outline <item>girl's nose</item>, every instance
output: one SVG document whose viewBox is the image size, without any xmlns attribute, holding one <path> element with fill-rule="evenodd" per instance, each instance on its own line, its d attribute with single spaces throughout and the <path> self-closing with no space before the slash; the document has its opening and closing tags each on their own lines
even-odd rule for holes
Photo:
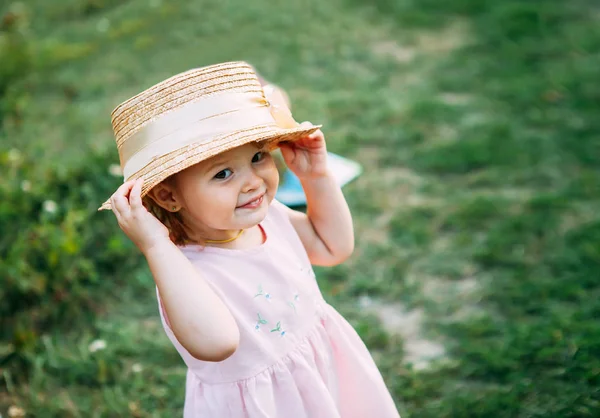
<svg viewBox="0 0 600 418">
<path fill-rule="evenodd" d="M 245 179 L 245 181 L 244 186 L 242 192 L 247 193 L 253 191 L 260 188 L 262 186 L 263 180 L 262 178 L 257 175 L 256 174 L 253 170 L 249 170 L 249 171 Z"/>
</svg>

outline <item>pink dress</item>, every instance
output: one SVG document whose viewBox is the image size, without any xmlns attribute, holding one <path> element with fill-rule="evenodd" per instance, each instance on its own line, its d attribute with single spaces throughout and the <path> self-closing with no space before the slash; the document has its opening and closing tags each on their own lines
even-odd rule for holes
<svg viewBox="0 0 600 418">
<path fill-rule="evenodd" d="M 230 309 L 240 329 L 240 343 L 236 352 L 223 362 L 206 362 L 195 359 L 177 341 L 161 308 L 161 319 L 166 332 L 188 367 L 184 413 L 184 418 L 386 418 L 399 417 L 396 407 L 368 350 L 351 325 L 333 308 L 324 301 L 306 252 L 281 203 L 274 201 L 261 225 L 267 238 L 261 246 L 246 250 L 235 250 L 212 247 L 186 246 L 181 249 Z"/>
</svg>

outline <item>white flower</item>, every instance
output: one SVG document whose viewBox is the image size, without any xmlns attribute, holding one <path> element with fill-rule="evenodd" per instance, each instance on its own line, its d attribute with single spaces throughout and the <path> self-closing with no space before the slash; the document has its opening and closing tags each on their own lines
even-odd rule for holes
<svg viewBox="0 0 600 418">
<path fill-rule="evenodd" d="M 13 163 L 20 161 L 21 157 L 21 153 L 18 149 L 14 149 L 14 148 L 10 150 L 7 155 L 10 162 Z"/>
<path fill-rule="evenodd" d="M 367 295 L 363 294 L 358 299 L 358 303 L 361 308 L 366 308 L 370 307 L 373 303 L 373 302 L 372 298 Z"/>
<path fill-rule="evenodd" d="M 107 32 L 110 27 L 110 22 L 107 18 L 103 18 L 99 20 L 96 26 L 97 31 L 103 33 Z"/>
<path fill-rule="evenodd" d="M 137 363 L 136 363 L 134 364 L 133 364 L 131 369 L 133 373 L 139 373 L 143 370 L 143 366 L 141 364 Z"/>
<path fill-rule="evenodd" d="M 58 207 L 56 203 L 57 202 L 55 202 L 51 200 L 47 200 L 43 202 L 43 210 L 47 212 L 52 214 L 56 212 Z"/>
<path fill-rule="evenodd" d="M 115 177 L 119 177 L 123 176 L 123 172 L 119 164 L 111 164 L 109 167 L 109 174 Z"/>
<path fill-rule="evenodd" d="M 93 353 L 100 350 L 104 350 L 106 347 L 106 342 L 103 340 L 95 340 L 88 346 L 89 351 Z"/>
<path fill-rule="evenodd" d="M 16 406 L 15 407 L 14 405 L 9 407 L 8 412 L 9 417 L 23 417 L 25 416 L 25 412 L 23 408 Z"/>
<path fill-rule="evenodd" d="M 28 180 L 23 180 L 21 183 L 21 187 L 22 191 L 27 192 L 31 191 L 31 186 L 32 188 L 31 182 Z"/>
</svg>

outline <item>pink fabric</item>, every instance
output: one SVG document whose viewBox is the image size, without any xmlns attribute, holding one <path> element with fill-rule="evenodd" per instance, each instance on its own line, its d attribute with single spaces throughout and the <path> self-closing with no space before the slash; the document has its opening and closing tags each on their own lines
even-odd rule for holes
<svg viewBox="0 0 600 418">
<path fill-rule="evenodd" d="M 166 333 L 188 366 L 184 418 L 365 418 L 369 417 L 386 418 L 399 417 L 393 401 L 375 364 L 366 347 L 350 324 L 325 302 L 320 292 L 308 257 L 280 202 L 274 201 L 265 220 L 261 223 L 267 238 L 262 246 L 247 250 L 232 250 L 213 247 L 185 246 L 182 250 L 227 305 L 236 319 L 240 330 L 240 344 L 236 352 L 224 362 L 206 362 L 195 359 L 177 341 L 161 309 L 161 318 Z"/>
</svg>

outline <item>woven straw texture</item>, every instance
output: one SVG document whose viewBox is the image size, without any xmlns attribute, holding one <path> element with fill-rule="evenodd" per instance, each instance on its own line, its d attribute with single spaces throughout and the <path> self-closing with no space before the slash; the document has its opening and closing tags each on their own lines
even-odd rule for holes
<svg viewBox="0 0 600 418">
<path fill-rule="evenodd" d="M 263 90 L 253 67 L 244 62 L 230 62 L 191 70 L 174 76 L 155 85 L 117 106 L 112 113 L 112 124 L 117 147 L 121 158 L 121 168 L 125 163 L 121 151 L 123 144 L 133 135 L 141 129 L 149 125 L 169 112 L 173 112 L 185 105 L 201 100 L 207 97 L 227 93 L 258 93 L 264 98 Z M 208 143 L 190 144 L 164 155 L 152 158 L 146 165 L 126 180 L 144 178 L 142 197 L 146 195 L 152 188 L 170 176 L 204 160 L 231 149 L 252 142 L 265 142 L 268 148 L 274 147 L 278 141 L 292 141 L 318 130 L 319 126 L 284 128 L 271 124 L 229 132 L 215 137 Z M 111 209 L 110 201 L 106 200 L 99 210 Z M 265 106 L 269 105 L 265 98 Z"/>
</svg>

